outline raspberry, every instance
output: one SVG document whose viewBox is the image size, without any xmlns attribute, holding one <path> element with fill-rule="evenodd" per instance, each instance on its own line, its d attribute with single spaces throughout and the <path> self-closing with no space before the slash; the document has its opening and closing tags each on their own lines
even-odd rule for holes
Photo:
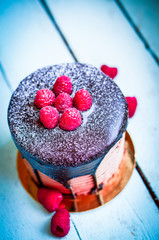
<svg viewBox="0 0 159 240">
<path fill-rule="evenodd" d="M 60 204 L 58 208 L 65 208 L 66 206 L 63 202 L 61 203 Z"/>
<path fill-rule="evenodd" d="M 37 197 L 40 203 L 43 204 L 45 197 L 49 189 L 45 188 L 39 188 L 38 190 Z"/>
<path fill-rule="evenodd" d="M 137 106 L 137 101 L 136 97 L 126 97 L 126 100 L 128 104 L 129 114 L 129 118 L 133 117 L 133 116 L 135 113 Z"/>
<path fill-rule="evenodd" d="M 63 75 L 63 76 L 58 77 L 55 82 L 53 86 L 53 92 L 54 92 L 56 96 L 63 92 L 70 94 L 71 94 L 72 90 L 72 86 L 71 79 L 67 76 Z"/>
<path fill-rule="evenodd" d="M 59 207 L 62 200 L 63 200 L 63 196 L 62 195 L 59 191 L 51 189 L 44 188 L 40 188 L 38 191 L 37 196 L 39 201 L 49 212 L 53 212 L 54 211 Z"/>
<path fill-rule="evenodd" d="M 45 106 L 47 107 L 43 107 L 40 111 L 40 120 L 44 126 L 46 128 L 50 129 L 55 128 L 58 123 L 59 118 L 59 114 L 56 108 L 49 106 Z"/>
<path fill-rule="evenodd" d="M 46 195 L 43 200 L 43 205 L 45 208 L 46 209 L 50 212 L 52 212 L 56 210 L 59 206 L 62 200 L 63 200 L 63 196 L 62 195 L 59 191 L 55 190 L 51 190 L 51 189 L 47 191 L 46 194 Z"/>
<path fill-rule="evenodd" d="M 64 92 L 60 94 L 59 94 L 55 100 L 55 103 L 54 104 L 57 109 L 60 113 L 64 112 L 67 108 L 69 108 L 73 106 L 73 101 L 71 97 L 68 93 L 64 93 Z"/>
<path fill-rule="evenodd" d="M 92 100 L 90 95 L 88 91 L 84 89 L 81 89 L 77 91 L 73 99 L 73 103 L 76 108 L 81 111 L 85 111 L 89 109 L 90 108 L 92 104 Z"/>
<path fill-rule="evenodd" d="M 61 116 L 59 123 L 60 127 L 64 130 L 73 130 L 80 126 L 82 121 L 81 116 L 77 109 L 73 108 L 69 108 L 67 109 L 66 109 L 64 113 Z"/>
<path fill-rule="evenodd" d="M 62 208 L 61 209 L 57 209 L 56 213 L 53 216 L 51 220 L 51 231 L 55 236 L 59 237 L 63 237 L 67 235 L 70 229 L 70 217 L 69 213 L 66 209 Z"/>
<path fill-rule="evenodd" d="M 115 78 L 118 72 L 117 68 L 111 67 L 106 66 L 108 65 L 102 65 L 101 67 L 101 71 L 113 79 Z"/>
<path fill-rule="evenodd" d="M 50 106 L 53 105 L 55 98 L 55 94 L 49 89 L 40 89 L 42 90 L 38 90 L 35 98 L 34 103 L 38 108 L 42 108 L 42 107 L 50 105 Z"/>
</svg>

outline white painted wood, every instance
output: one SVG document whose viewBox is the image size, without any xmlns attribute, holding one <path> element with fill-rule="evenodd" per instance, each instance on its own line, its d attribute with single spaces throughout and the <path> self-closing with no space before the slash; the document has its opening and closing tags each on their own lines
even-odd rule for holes
<svg viewBox="0 0 159 240">
<path fill-rule="evenodd" d="M 87 1 L 84 6 L 82 1 L 61 1 L 56 1 L 51 5 L 55 12 L 57 19 L 68 38 L 72 46 L 80 61 L 84 62 L 88 62 L 98 66 L 104 63 L 119 66 L 119 74 L 116 80 L 119 84 L 126 94 L 136 94 L 137 97 L 142 90 L 142 84 L 146 85 L 146 94 L 145 87 L 143 91 L 146 96 L 150 85 L 153 92 L 156 88 L 155 100 L 157 98 L 156 75 L 158 71 L 151 59 L 114 3 L 110 1 Z M 22 78 L 38 67 L 54 63 L 71 61 L 72 59 L 65 46 L 45 15 L 37 1 L 15 1 L 2 12 L 1 22 L 5 25 L 9 32 L 3 27 L 3 31 L 4 35 L 1 42 L 1 46 L 3 46 L 2 59 L 7 75 L 14 89 Z M 71 217 L 75 223 L 81 237 L 81 239 L 97 239 L 101 240 L 110 239 L 159 239 L 159 232 L 157 227 L 159 223 L 158 212 L 156 207 L 138 174 L 135 170 L 129 183 L 124 190 L 112 201 L 106 205 L 95 210 L 83 213 L 71 214 Z M 3 139 L 3 146 L 0 150 L 0 206 L 4 206 L 0 208 L 0 235 L 2 239 L 7 240 L 13 239 L 19 240 L 24 239 L 54 239 L 49 231 L 49 225 L 51 216 L 25 192 L 18 179 L 16 169 L 16 149 L 11 139 Z M 135 116 L 131 121 L 131 134 L 136 140 L 136 136 L 142 140 L 143 136 L 137 136 L 136 125 L 141 122 L 141 113 L 147 115 L 141 104 Z M 65 239 L 79 239 L 71 222 L 71 230 Z M 10 96 L 5 83 L 2 87 L 4 94 Z M 137 146 L 134 140 L 139 159 L 141 143 Z M 5 134 L 9 134 L 7 124 L 5 128 Z M 3 121 L 5 124 L 5 116 L 0 113 L 3 117 Z M 133 85 L 139 82 L 139 86 L 135 87 Z M 154 83 L 151 86 L 149 78 Z M 157 113 L 154 108 L 151 113 Z M 145 101 L 144 94 L 141 102 Z M 105 36 L 105 32 L 109 32 L 109 35 Z M 114 25 L 113 36 L 111 33 Z M 139 75 L 134 81 L 134 76 Z M 153 97 L 151 93 L 150 103 Z M 152 67 L 147 70 L 148 65 Z M 34 49 L 37 54 L 35 57 Z M 140 83 L 139 78 L 143 79 Z M 32 41 L 35 37 L 36 41 Z M 2 128 L 0 124 L 0 132 Z"/>
<path fill-rule="evenodd" d="M 3 78 L 2 73 L 0 70 L 0 104 L 1 102 L 0 107 L 0 149 L 10 140 L 11 136 L 9 130 L 8 132 L 7 115 L 7 110 L 11 95 L 11 93 L 6 84 Z M 0 154 L 0 158 L 1 160 L 1 156 Z"/>
<path fill-rule="evenodd" d="M 0 240 L 25 240 L 46 239 L 44 240 L 58 239 L 52 235 L 50 231 L 50 226 L 51 218 L 53 214 L 49 214 L 48 212 L 44 210 L 42 206 L 33 200 L 27 193 L 22 186 L 17 175 L 16 166 L 16 158 L 17 150 L 15 146 L 11 140 L 6 143 L 3 149 L 0 149 L 0 201 L 1 210 L 0 208 Z M 71 221 L 71 228 L 69 234 L 63 239 L 73 239 L 78 240 L 79 238 Z"/>
<path fill-rule="evenodd" d="M 136 1 L 128 0 L 121 0 L 121 2 L 124 7 L 127 11 L 129 15 L 132 19 L 135 24 L 139 29 L 142 34 L 149 44 L 152 49 L 156 54 L 159 58 L 159 32 L 158 28 L 159 22 L 159 1 L 157 0 L 134 0 Z"/>
<path fill-rule="evenodd" d="M 58 23 L 78 58 L 82 62 L 87 62 L 99 67 L 103 64 L 105 64 L 118 67 L 119 72 L 115 80 L 122 90 L 125 96 L 136 96 L 138 101 L 138 106 L 137 111 L 133 119 L 130 119 L 128 129 L 133 139 L 136 151 L 136 158 L 155 192 L 159 197 L 159 178 L 158 171 L 159 167 L 158 158 L 159 127 L 158 123 L 159 117 L 158 105 L 159 99 L 159 83 L 158 79 L 159 73 L 159 68 L 134 31 L 131 27 L 114 1 L 94 0 L 81 1 L 75 0 L 62 1 L 64 0 L 55 1 L 47 0 L 48 3 Z"/>
<path fill-rule="evenodd" d="M 39 2 L 35 0 L 9 0 L 5 1 L 1 1 L 0 8 L 1 17 L 0 26 L 0 49 L 1 61 L 3 66 L 6 70 L 8 77 L 14 89 L 22 79 L 32 72 L 38 68 L 48 65 L 60 63 L 65 62 L 72 62 L 73 58 L 68 51 L 56 30 L 53 26 L 48 17 L 41 6 Z"/>
<path fill-rule="evenodd" d="M 73 218 L 82 240 L 93 240 L 100 239 L 98 240 L 112 239 L 116 240 L 131 239 L 145 240 L 154 239 L 159 239 L 159 233 L 158 228 L 159 220 L 158 211 L 156 207 L 152 205 L 152 201 L 147 190 L 144 186 L 136 170 L 135 170 L 128 184 L 124 190 L 115 198 L 112 201 L 101 207 L 90 211 L 76 214 L 73 214 Z"/>
</svg>

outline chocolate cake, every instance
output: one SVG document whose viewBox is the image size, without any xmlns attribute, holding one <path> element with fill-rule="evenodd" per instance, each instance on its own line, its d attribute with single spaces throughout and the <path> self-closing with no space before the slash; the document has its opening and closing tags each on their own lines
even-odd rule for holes
<svg viewBox="0 0 159 240">
<path fill-rule="evenodd" d="M 95 67 L 91 65 L 79 63 L 67 63 L 46 67 L 39 69 L 22 80 L 17 88 L 12 95 L 8 110 L 8 122 L 12 137 L 23 158 L 25 158 L 34 170 L 36 169 L 41 173 L 53 179 L 67 187 L 70 187 L 69 180 L 86 175 L 91 175 L 94 179 L 97 169 L 101 165 L 104 158 L 109 155 L 112 150 L 124 139 L 124 134 L 126 130 L 128 119 L 128 107 L 125 98 L 120 89 L 114 81 Z M 92 98 L 92 105 L 90 109 L 81 113 L 82 119 L 82 125 L 72 131 L 67 131 L 63 130 L 58 126 L 53 129 L 46 129 L 39 120 L 39 114 L 40 110 L 35 106 L 34 101 L 37 91 L 44 88 L 48 88 L 52 90 L 56 79 L 61 75 L 65 75 L 71 78 L 73 89 L 70 97 L 74 97 L 76 91 L 83 88 L 89 91 Z M 108 160 L 109 164 L 106 166 L 107 172 L 111 168 L 109 179 L 118 168 L 122 157 L 122 153 L 119 160 Z"/>
</svg>

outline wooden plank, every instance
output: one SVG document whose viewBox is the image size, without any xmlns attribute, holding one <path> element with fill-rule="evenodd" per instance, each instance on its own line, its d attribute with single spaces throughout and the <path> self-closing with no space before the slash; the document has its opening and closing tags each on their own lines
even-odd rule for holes
<svg viewBox="0 0 159 240">
<path fill-rule="evenodd" d="M 126 96 L 136 96 L 138 100 L 138 108 L 136 114 L 133 119 L 130 119 L 128 129 L 134 141 L 136 152 L 136 158 L 140 166 L 147 177 L 150 184 L 159 197 L 158 152 L 159 130 L 158 122 L 159 116 L 157 103 L 159 102 L 159 84 L 158 80 L 159 70 L 157 65 L 154 60 L 129 24 L 116 4 L 112 1 L 89 1 L 78 1 L 74 0 L 54 2 L 50 0 L 46 0 L 64 34 L 81 62 L 87 62 L 99 67 L 104 63 L 110 66 L 114 66 L 118 67 L 119 73 L 115 80 Z"/>
<path fill-rule="evenodd" d="M 15 0 L 7 0 L 0 3 L 1 20 L 0 22 L 1 36 L 0 40 L 1 52 L 1 61 L 3 65 L 7 72 L 8 77 L 14 89 L 18 84 L 20 80 L 21 80 L 33 71 L 43 66 L 59 63 L 66 62 L 70 62 L 74 61 L 72 57 L 68 51 L 56 30 L 52 25 L 48 17 L 43 10 L 39 2 L 35 0 L 21 0 L 23 1 Z"/>
<path fill-rule="evenodd" d="M 127 238 L 134 239 L 134 238 L 141 239 L 157 239 L 159 236 L 156 227 L 158 223 L 158 213 L 155 205 L 154 204 L 141 180 L 135 170 L 133 176 L 133 177 L 123 192 L 112 201 L 106 205 L 98 209 L 88 212 L 75 214 L 71 214 L 71 217 L 76 225 L 82 239 L 107 239 L 106 233 L 110 238 L 119 239 Z M 16 149 L 11 140 L 11 144 L 6 145 L 3 149 L 1 155 L 4 161 L 0 161 L 0 179 L 1 183 L 0 194 L 0 202 L 1 206 L 4 206 L 0 213 L 0 218 L 1 222 L 0 229 L 1 236 L 5 239 L 22 239 L 22 233 L 23 235 L 23 239 L 40 239 L 45 237 L 45 239 L 50 239 L 53 237 L 49 233 L 48 227 L 50 221 L 51 215 L 42 210 L 40 206 L 30 198 L 22 187 L 17 176 L 15 159 L 16 155 Z M 16 77 L 17 74 L 7 63 L 6 68 L 9 79 L 13 84 L 14 88 L 18 81 Z M 71 222 L 71 231 L 66 239 L 79 239 L 74 230 L 73 224 Z M 16 67 L 20 64 L 21 57 L 19 57 L 14 66 L 20 71 L 19 75 L 26 75 L 25 69 Z M 79 51 L 78 58 L 83 57 L 80 53 L 83 49 L 77 41 L 78 45 L 75 49 Z M 102 63 L 98 61 L 95 64 L 95 54 L 94 57 L 90 63 L 98 65 Z M 8 61 L 8 55 L 7 57 L 3 51 L 3 60 Z M 125 81 L 124 79 L 122 87 L 126 89 L 125 85 Z M 10 190 L 6 192 L 6 186 Z M 103 225 L 106 220 L 107 226 Z M 56 56 L 54 55 L 54 61 L 56 61 Z M 118 77 L 118 82 L 122 82 L 119 78 Z M 97 34 L 97 25 L 95 30 Z M 91 8 L 90 4 L 86 5 Z M 86 9 L 85 15 L 88 10 L 89 9 Z M 95 8 L 92 12 L 96 12 Z M 57 48 L 55 44 L 53 48 Z M 31 7 L 34 8 L 34 3 Z M 34 46 L 32 44 L 32 51 Z M 87 40 L 88 36 L 84 39 Z M 115 230 L 118 229 L 119 233 Z M 12 57 L 12 63 L 14 63 Z M 113 63 L 113 57 L 112 59 L 112 65 Z M 59 51 L 63 53 L 60 49 Z M 105 59 L 103 55 L 103 60 Z M 65 57 L 63 58 L 67 61 Z M 121 77 L 121 72 L 119 76 Z"/>
<path fill-rule="evenodd" d="M 149 44 L 152 49 L 158 57 L 159 59 L 159 42 L 158 38 L 159 34 L 158 28 L 159 20 L 159 1 L 153 0 L 141 0 L 137 1 L 125 0 L 121 0 L 116 2 L 121 3 L 127 12 L 138 29 Z"/>
<path fill-rule="evenodd" d="M 46 239 L 44 240 L 58 239 L 52 235 L 50 231 L 50 224 L 51 218 L 53 214 L 51 214 L 44 210 L 42 206 L 33 200 L 27 193 L 22 186 L 17 175 L 16 166 L 16 158 L 17 150 L 11 138 L 0 150 L 0 207 L 1 205 L 0 214 L 0 240 L 16 240 Z M 78 240 L 79 238 L 74 227 L 73 223 L 71 221 L 71 228 L 69 234 L 63 239 L 73 239 Z"/>
<path fill-rule="evenodd" d="M 11 138 L 10 133 L 8 129 L 7 118 L 7 110 L 11 95 L 11 93 L 4 79 L 1 70 L 0 73 L 0 91 L 1 89 L 0 100 L 1 103 L 0 108 L 0 149 L 3 148 L 3 147 L 10 139 Z M 1 160 L 1 156 L 0 154 L 0 158 Z"/>
<path fill-rule="evenodd" d="M 112 201 L 101 207 L 93 210 L 77 214 L 73 214 L 73 218 L 82 240 L 90 240 L 101 239 L 99 240 L 112 239 L 116 240 L 125 239 L 146 239 L 144 240 L 153 239 L 159 239 L 159 235 L 158 226 L 159 222 L 158 211 L 156 207 L 152 205 L 152 201 L 147 190 L 144 186 L 136 170 L 135 170 L 128 184 L 124 190 L 115 198 Z"/>
</svg>

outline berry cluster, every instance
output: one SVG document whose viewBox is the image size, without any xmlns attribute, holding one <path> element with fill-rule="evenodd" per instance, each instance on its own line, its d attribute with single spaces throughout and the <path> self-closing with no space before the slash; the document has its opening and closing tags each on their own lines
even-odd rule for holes
<svg viewBox="0 0 159 240">
<path fill-rule="evenodd" d="M 52 212 L 56 211 L 55 212 L 51 220 L 51 231 L 55 236 L 59 237 L 63 237 L 67 235 L 70 229 L 70 217 L 69 213 L 66 208 L 65 210 L 65 205 L 62 204 L 63 197 L 61 193 L 59 191 L 51 189 L 43 188 L 39 188 L 37 195 L 37 197 L 39 201 L 44 207 L 47 211 Z"/>
<path fill-rule="evenodd" d="M 92 104 L 92 100 L 90 95 L 88 91 L 84 89 L 81 89 L 77 91 L 73 99 L 72 99 L 70 95 L 72 92 L 72 86 L 71 79 L 67 76 L 64 76 L 64 75 L 57 78 L 53 86 L 53 92 L 49 89 L 42 89 L 38 91 L 35 98 L 34 103 L 37 107 L 41 109 L 40 112 L 40 120 L 44 126 L 45 127 L 49 129 L 55 128 L 58 124 L 59 122 L 59 126 L 64 130 L 73 130 L 80 126 L 82 122 L 82 120 L 81 115 L 79 111 L 86 111 L 90 108 Z M 62 114 L 61 116 L 59 115 Z"/>
</svg>

